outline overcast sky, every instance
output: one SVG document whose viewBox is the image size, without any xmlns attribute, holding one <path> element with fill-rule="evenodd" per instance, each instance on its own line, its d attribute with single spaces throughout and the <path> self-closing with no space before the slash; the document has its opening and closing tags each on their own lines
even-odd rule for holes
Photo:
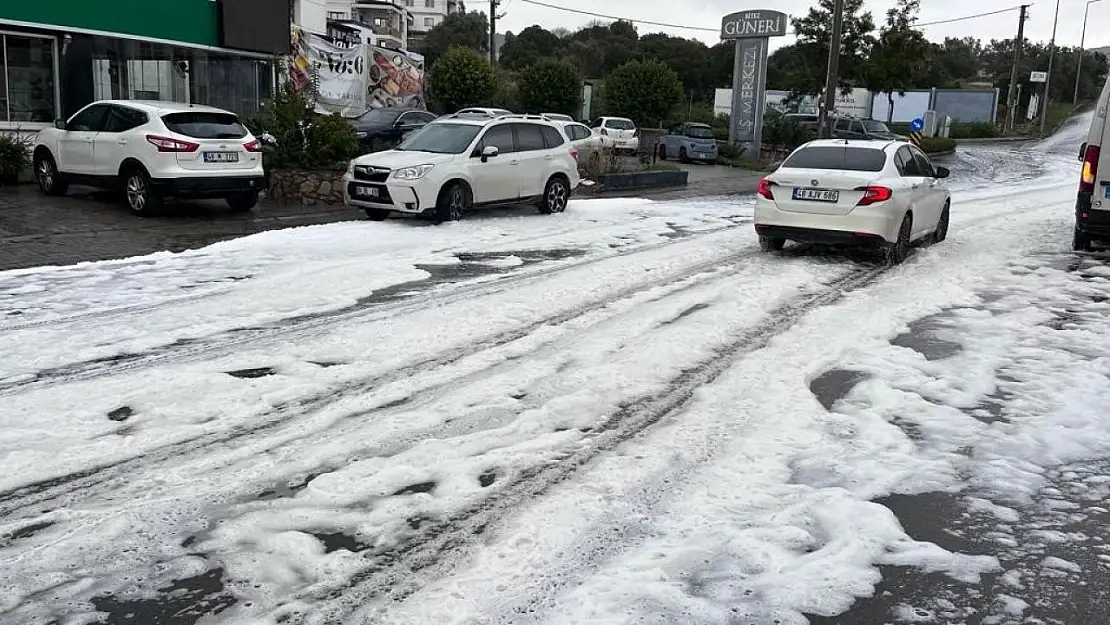
<svg viewBox="0 0 1110 625">
<path fill-rule="evenodd" d="M 720 42 L 716 33 L 724 14 L 747 9 L 772 8 L 794 15 L 804 14 L 811 4 L 808 0 L 778 0 L 774 2 L 754 3 L 725 0 L 542 0 L 547 4 L 569 9 L 599 13 L 635 20 L 644 20 L 696 27 L 709 30 L 664 27 L 640 23 L 636 24 L 640 33 L 663 32 L 673 35 L 700 39 L 708 44 Z M 500 12 L 505 14 L 497 30 L 517 32 L 528 26 L 538 24 L 548 29 L 562 27 L 574 30 L 597 18 L 562 10 L 530 4 L 527 0 L 502 0 Z M 975 36 L 983 40 L 1011 38 L 1016 34 L 1018 12 L 1015 10 L 985 17 L 922 27 L 931 40 L 941 41 L 946 37 Z M 921 0 L 920 23 L 927 23 L 1015 7 L 1030 0 L 984 0 L 977 2 L 962 0 Z M 1060 45 L 1073 46 L 1079 44 L 1086 0 L 1061 0 L 1057 40 Z M 1086 42 L 1086 47 L 1110 46 L 1110 30 L 1104 26 L 1110 22 L 1110 0 L 1103 0 L 1090 5 Z M 1055 1 L 1039 0 L 1029 9 L 1031 17 L 1026 24 L 1026 34 L 1030 39 L 1047 41 L 1051 38 Z M 870 1 L 864 6 L 873 13 L 877 24 L 881 24 L 893 2 Z M 488 5 L 480 0 L 467 0 L 467 10 L 488 10 Z M 772 40 L 772 49 L 791 42 L 790 36 Z"/>
</svg>

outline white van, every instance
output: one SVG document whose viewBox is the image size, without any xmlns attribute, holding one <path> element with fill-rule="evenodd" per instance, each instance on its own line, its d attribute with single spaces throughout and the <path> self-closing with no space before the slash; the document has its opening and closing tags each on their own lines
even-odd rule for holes
<svg viewBox="0 0 1110 625">
<path fill-rule="evenodd" d="M 1092 240 L 1110 240 L 1110 127 L 1107 123 L 1107 112 L 1110 101 L 1110 79 L 1104 86 L 1098 100 L 1087 138 L 1080 148 L 1079 159 L 1082 163 L 1081 176 L 1078 189 L 1073 240 L 1073 249 L 1079 251 L 1089 250 Z"/>
</svg>

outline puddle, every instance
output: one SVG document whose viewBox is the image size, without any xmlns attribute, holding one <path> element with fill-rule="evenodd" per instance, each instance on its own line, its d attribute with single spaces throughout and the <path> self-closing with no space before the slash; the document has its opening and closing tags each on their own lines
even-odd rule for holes
<svg viewBox="0 0 1110 625">
<path fill-rule="evenodd" d="M 497 478 L 497 474 L 495 470 L 491 470 L 483 473 L 479 475 L 478 480 L 481 487 L 488 487 L 494 483 Z"/>
<path fill-rule="evenodd" d="M 259 368 L 253 368 L 224 372 L 233 377 L 245 379 L 255 379 L 270 376 L 275 374 L 276 370 L 270 367 L 263 367 Z"/>
<path fill-rule="evenodd" d="M 0 540 L 13 541 L 29 538 L 34 536 L 40 532 L 54 525 L 55 521 L 45 521 L 24 526 L 15 530 Z"/>
<path fill-rule="evenodd" d="M 110 411 L 107 415 L 108 418 L 113 421 L 120 422 L 124 421 L 134 415 L 134 410 L 130 407 L 125 405 Z"/>
<path fill-rule="evenodd" d="M 909 324 L 909 329 L 890 341 L 891 345 L 910 349 L 919 353 L 929 361 L 942 360 L 959 354 L 963 349 L 960 343 L 943 339 L 937 336 L 938 331 L 946 329 L 942 315 L 934 315 L 920 319 Z"/>
<path fill-rule="evenodd" d="M 321 541 L 325 548 L 325 553 L 331 553 L 340 550 L 346 550 L 355 553 L 368 549 L 368 545 L 360 542 L 352 536 L 341 532 L 335 532 L 333 533 L 311 533 L 312 536 Z"/>
<path fill-rule="evenodd" d="M 436 488 L 437 484 L 435 481 L 428 481 L 414 484 L 395 491 L 391 496 L 400 496 L 412 494 L 427 494 L 432 492 Z"/>
<path fill-rule="evenodd" d="M 819 403 L 827 410 L 831 410 L 836 403 L 845 397 L 861 382 L 869 378 L 868 374 L 858 371 L 842 369 L 832 369 L 821 374 L 810 382 L 809 388 Z"/>
<path fill-rule="evenodd" d="M 158 597 L 153 599 L 124 600 L 110 595 L 95 597 L 91 601 L 96 610 L 106 614 L 106 620 L 100 621 L 109 625 L 195 625 L 208 616 L 219 614 L 236 603 L 237 599 L 225 590 L 222 568 L 215 568 L 200 575 L 177 580 L 168 586 L 158 589 Z"/>
<path fill-rule="evenodd" d="M 684 310 L 674 317 L 659 324 L 661 326 L 670 325 L 679 321 L 699 311 L 704 310 L 710 307 L 710 304 L 706 303 L 698 303 Z"/>
<path fill-rule="evenodd" d="M 276 484 L 271 488 L 263 491 L 254 497 L 258 500 L 264 500 L 293 497 L 308 486 L 313 480 L 320 476 L 331 472 L 331 469 L 305 475 L 302 479 L 296 480 L 287 480 Z"/>
</svg>

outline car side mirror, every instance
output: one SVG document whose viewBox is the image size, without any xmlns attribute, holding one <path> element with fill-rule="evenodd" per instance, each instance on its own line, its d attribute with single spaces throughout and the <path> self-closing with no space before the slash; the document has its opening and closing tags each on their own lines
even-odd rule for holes
<svg viewBox="0 0 1110 625">
<path fill-rule="evenodd" d="M 499 153 L 498 147 L 494 146 L 487 146 L 482 149 L 481 158 L 482 162 L 487 162 L 488 158 L 496 157 Z"/>
<path fill-rule="evenodd" d="M 61 119 L 54 119 L 54 128 L 61 130 L 66 130 L 67 125 L 65 120 Z"/>
<path fill-rule="evenodd" d="M 945 178 L 949 177 L 951 171 L 947 168 L 942 166 L 935 166 L 935 177 L 939 179 Z"/>
<path fill-rule="evenodd" d="M 1080 147 L 1079 152 L 1077 159 L 1079 161 L 1083 161 L 1085 155 L 1087 144 L 1085 141 Z"/>
</svg>

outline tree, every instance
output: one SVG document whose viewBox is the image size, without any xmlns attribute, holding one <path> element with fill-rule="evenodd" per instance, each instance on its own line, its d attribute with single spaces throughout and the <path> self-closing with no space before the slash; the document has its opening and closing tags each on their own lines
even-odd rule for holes
<svg viewBox="0 0 1110 625">
<path fill-rule="evenodd" d="M 507 69 L 520 70 L 535 63 L 540 60 L 556 58 L 560 53 L 562 46 L 562 41 L 554 34 L 537 25 L 533 25 L 526 28 L 516 35 L 507 34 L 501 49 L 499 60 L 500 64 Z"/>
<path fill-rule="evenodd" d="M 497 92 L 497 77 L 487 60 L 476 49 L 460 46 L 451 46 L 433 65 L 431 71 L 431 84 L 433 96 L 445 110 L 450 112 L 467 107 L 486 103 Z"/>
<path fill-rule="evenodd" d="M 677 73 L 661 61 L 648 60 L 646 61 L 631 61 L 617 68 L 606 80 L 603 91 L 606 110 L 615 115 L 627 116 L 639 124 L 661 124 L 683 99 L 682 84 Z"/>
<path fill-rule="evenodd" d="M 711 97 L 714 84 L 710 79 L 710 61 L 709 48 L 700 41 L 670 36 L 659 33 L 653 33 L 640 37 L 638 45 L 639 54 L 642 59 L 655 59 L 665 63 L 678 73 L 686 92 L 701 98 Z"/>
<path fill-rule="evenodd" d="M 518 83 L 518 99 L 522 112 L 529 113 L 553 112 L 576 116 L 581 106 L 582 88 L 582 81 L 573 65 L 565 61 L 541 60 L 525 69 L 521 74 Z"/>
<path fill-rule="evenodd" d="M 419 45 L 418 51 L 425 56 L 426 67 L 430 66 L 453 46 L 463 46 L 471 48 L 481 53 L 488 53 L 489 48 L 488 33 L 488 17 L 482 12 L 465 12 L 448 14 L 441 23 L 431 29 Z"/>
<path fill-rule="evenodd" d="M 887 12 L 886 23 L 872 49 L 864 78 L 866 87 L 872 91 L 885 93 L 888 99 L 887 122 L 892 122 L 894 107 L 894 92 L 903 95 L 928 74 L 931 46 L 922 33 L 914 29 L 920 0 L 896 0 L 895 6 Z"/>
<path fill-rule="evenodd" d="M 819 0 L 818 6 L 810 8 L 807 16 L 791 19 L 792 27 L 797 37 L 797 52 L 806 59 L 805 71 L 784 75 L 785 89 L 798 96 L 816 95 L 824 90 L 828 55 L 830 51 L 832 15 L 835 0 Z M 839 87 L 843 90 L 849 90 L 854 84 L 863 82 L 866 74 L 867 59 L 874 41 L 873 33 L 875 26 L 871 12 L 862 12 L 864 0 L 843 0 L 843 24 L 838 76 Z"/>
</svg>

